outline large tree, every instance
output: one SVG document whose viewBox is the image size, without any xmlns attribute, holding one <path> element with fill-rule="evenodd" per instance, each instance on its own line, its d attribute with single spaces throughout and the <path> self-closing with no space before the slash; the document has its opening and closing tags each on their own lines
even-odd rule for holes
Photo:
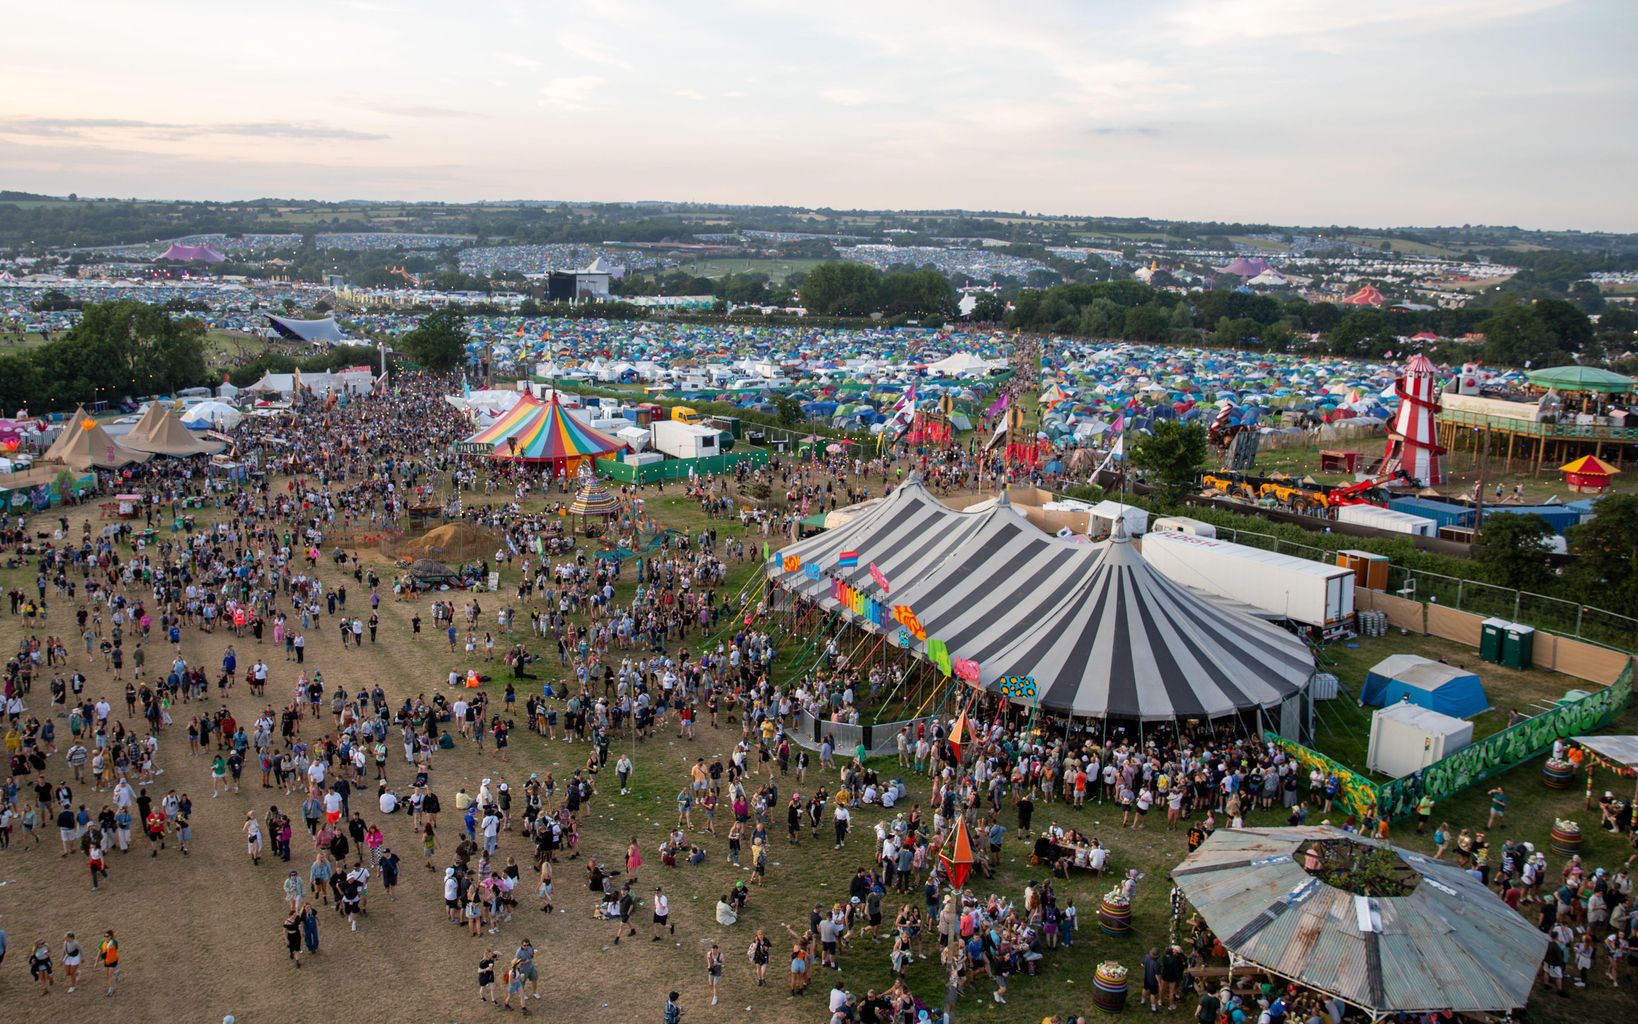
<svg viewBox="0 0 1638 1024">
<path fill-rule="evenodd" d="M 56 406 L 128 396 L 162 394 L 205 382 L 204 325 L 192 317 L 178 321 L 156 306 L 129 300 L 85 306 L 78 322 L 61 339 L 42 348 L 37 357 L 39 384 L 48 405 Z"/>
<path fill-rule="evenodd" d="M 1503 308 L 1493 316 L 1477 325 L 1486 338 L 1484 353 L 1487 361 L 1504 365 L 1541 367 L 1555 364 L 1563 353 L 1556 333 L 1531 307 L 1514 303 Z"/>
<path fill-rule="evenodd" d="M 1567 530 L 1570 552 L 1577 556 L 1569 574 L 1576 591 L 1600 606 L 1615 609 L 1638 609 L 1638 494 L 1611 494 L 1598 501 L 1595 518 Z"/>
<path fill-rule="evenodd" d="M 1549 539 L 1555 531 L 1541 515 L 1509 513 L 1487 515 L 1482 525 L 1480 546 L 1477 559 L 1498 583 L 1517 590 L 1540 582 L 1548 568 Z"/>
<path fill-rule="evenodd" d="M 811 270 L 801 284 L 800 293 L 803 304 L 810 314 L 825 316 L 862 316 L 877 311 L 877 292 L 880 276 L 875 269 L 865 264 L 837 261 L 820 264 Z"/>
<path fill-rule="evenodd" d="M 1197 424 L 1168 420 L 1161 420 L 1154 423 L 1151 433 L 1140 437 L 1130 446 L 1129 457 L 1134 465 L 1145 472 L 1146 476 L 1167 503 L 1177 505 L 1187 493 L 1194 489 L 1196 474 L 1205 463 L 1207 454 L 1207 435 L 1205 429 Z"/>
<path fill-rule="evenodd" d="M 462 314 L 452 310 L 442 310 L 425 317 L 417 327 L 403 336 L 399 344 L 415 363 L 427 369 L 442 371 L 456 368 L 465 362 L 468 338 Z"/>
</svg>

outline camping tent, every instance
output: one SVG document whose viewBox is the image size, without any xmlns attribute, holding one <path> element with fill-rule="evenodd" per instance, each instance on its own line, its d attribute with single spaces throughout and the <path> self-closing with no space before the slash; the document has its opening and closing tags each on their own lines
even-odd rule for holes
<svg viewBox="0 0 1638 1024">
<path fill-rule="evenodd" d="M 1488 700 L 1479 677 L 1472 672 L 1410 654 L 1399 654 L 1386 657 L 1367 673 L 1361 699 L 1367 705 L 1384 706 L 1408 699 L 1411 703 L 1451 716 L 1461 718 L 1470 717 L 1489 709 Z"/>
<path fill-rule="evenodd" d="M 223 444 L 203 440 L 189 430 L 165 403 L 157 401 L 150 403 L 140 421 L 122 439 L 122 443 L 133 450 L 174 457 L 183 457 L 206 454 L 215 454 L 223 450 Z"/>
<path fill-rule="evenodd" d="M 1366 769 L 1399 778 L 1416 772 L 1470 744 L 1473 736 L 1473 724 L 1406 701 L 1382 708 L 1373 713 Z"/>
<path fill-rule="evenodd" d="M 1368 840 L 1330 825 L 1294 828 L 1219 829 L 1170 874 L 1180 891 L 1236 961 L 1325 994 L 1334 994 L 1375 1020 L 1401 1012 L 1507 1013 L 1528 1002 L 1549 938 L 1460 865 Z M 1359 895 L 1351 891 L 1349 862 L 1385 850 L 1394 857 L 1395 874 L 1409 890 L 1399 895 Z M 1310 849 L 1321 866 L 1338 865 L 1323 877 L 1304 868 Z"/>
<path fill-rule="evenodd" d="M 207 401 L 194 406 L 183 413 L 180 420 L 184 427 L 194 430 L 214 429 L 219 430 L 231 430 L 242 422 L 244 414 L 234 407 L 219 401 Z"/>
<path fill-rule="evenodd" d="M 114 439 L 80 406 L 60 434 L 42 457 L 43 462 L 59 462 L 78 472 L 86 472 L 92 469 L 112 469 L 131 464 L 147 462 L 152 456 L 148 453 L 131 449 Z"/>
</svg>

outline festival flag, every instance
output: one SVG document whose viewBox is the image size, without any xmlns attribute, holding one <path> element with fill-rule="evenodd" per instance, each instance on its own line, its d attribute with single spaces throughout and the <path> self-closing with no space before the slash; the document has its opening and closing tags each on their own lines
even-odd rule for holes
<svg viewBox="0 0 1638 1024">
<path fill-rule="evenodd" d="M 857 566 L 859 558 L 857 550 L 848 550 L 840 552 L 838 557 L 839 565 L 844 568 L 853 568 Z"/>
<path fill-rule="evenodd" d="M 877 586 L 885 593 L 890 593 L 890 588 L 888 580 L 875 563 L 872 562 L 869 567 L 870 575 Z"/>
</svg>

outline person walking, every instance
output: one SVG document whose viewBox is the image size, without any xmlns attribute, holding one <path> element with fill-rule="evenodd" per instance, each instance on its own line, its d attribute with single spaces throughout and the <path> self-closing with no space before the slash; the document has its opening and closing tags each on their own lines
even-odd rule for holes
<svg viewBox="0 0 1638 1024">
<path fill-rule="evenodd" d="M 114 931 L 110 929 L 105 932 L 99 944 L 99 958 L 104 968 L 106 988 L 105 996 L 112 997 L 115 993 L 117 983 L 120 977 L 120 950 Z"/>
<path fill-rule="evenodd" d="M 723 958 L 718 944 L 713 942 L 706 953 L 705 961 L 711 993 L 711 1005 L 718 1005 L 720 984 L 723 970 Z"/>
<path fill-rule="evenodd" d="M 651 941 L 657 942 L 662 940 L 662 933 L 668 929 L 671 935 L 675 935 L 675 925 L 669 922 L 669 900 L 661 888 L 657 886 L 654 891 L 653 906 L 653 920 L 654 934 Z"/>
<path fill-rule="evenodd" d="M 68 993 L 74 993 L 77 988 L 79 972 L 83 957 L 83 948 L 72 931 L 65 934 L 62 952 L 62 962 L 65 972 Z"/>
<path fill-rule="evenodd" d="M 291 911 L 282 922 L 282 927 L 287 948 L 287 957 L 298 970 L 301 966 L 302 931 L 301 916 L 299 912 Z"/>
</svg>

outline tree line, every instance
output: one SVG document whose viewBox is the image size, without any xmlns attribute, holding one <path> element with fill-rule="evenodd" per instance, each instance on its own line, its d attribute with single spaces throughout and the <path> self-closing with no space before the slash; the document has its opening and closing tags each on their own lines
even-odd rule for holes
<svg viewBox="0 0 1638 1024">
<path fill-rule="evenodd" d="M 1208 343 L 1278 352 L 1319 350 L 1346 357 L 1377 358 L 1404 348 L 1402 339 L 1428 330 L 1444 339 L 1483 334 L 1484 343 L 1471 349 L 1471 356 L 1493 364 L 1537 367 L 1579 360 L 1594 363 L 1632 348 L 1638 335 L 1638 314 L 1621 307 L 1606 308 L 1596 323 L 1575 304 L 1566 300 L 1507 297 L 1496 307 L 1398 311 L 1350 307 L 1295 298 L 1282 301 L 1271 296 L 1227 289 L 1185 294 L 1158 289 L 1134 280 L 1071 284 L 1018 293 L 1005 325 L 1022 330 L 1139 342 Z M 1463 361 L 1470 353 L 1447 347 L 1444 361 Z"/>
</svg>

